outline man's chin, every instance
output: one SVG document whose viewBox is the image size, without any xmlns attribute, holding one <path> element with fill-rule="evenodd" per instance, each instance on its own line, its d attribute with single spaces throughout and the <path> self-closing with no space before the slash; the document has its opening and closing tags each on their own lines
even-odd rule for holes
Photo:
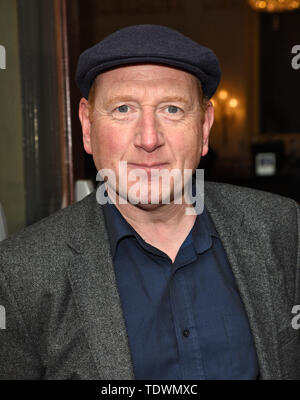
<svg viewBox="0 0 300 400">
<path fill-rule="evenodd" d="M 173 197 L 172 192 L 169 196 L 167 195 L 162 196 L 162 194 L 155 196 L 151 200 L 151 193 L 146 193 L 146 192 L 141 195 L 137 194 L 136 196 L 131 196 L 130 193 L 125 194 L 121 192 L 117 192 L 117 200 L 118 204 L 130 204 L 138 207 L 144 209 L 149 209 L 147 210 L 155 209 L 164 205 L 169 204 L 173 201 Z"/>
<path fill-rule="evenodd" d="M 127 196 L 126 200 L 125 201 L 125 196 L 123 197 L 121 202 L 118 203 L 120 204 L 124 204 L 124 202 L 133 206 L 138 207 L 138 208 L 146 211 L 150 211 L 155 210 L 167 205 L 174 203 L 174 196 L 172 192 L 169 196 L 159 196 L 158 200 L 157 197 L 152 203 L 151 198 L 151 196 L 147 197 L 147 196 L 136 198 L 131 198 L 131 196 Z M 181 201 L 177 202 L 177 203 L 181 204 Z M 118 195 L 118 200 L 120 200 L 120 198 Z"/>
<path fill-rule="evenodd" d="M 147 211 L 153 211 L 158 209 L 166 205 L 167 204 L 161 204 L 163 203 L 157 204 L 153 204 L 149 203 L 145 204 L 141 203 L 136 203 L 138 204 L 132 204 L 136 207 L 142 210 Z"/>
</svg>

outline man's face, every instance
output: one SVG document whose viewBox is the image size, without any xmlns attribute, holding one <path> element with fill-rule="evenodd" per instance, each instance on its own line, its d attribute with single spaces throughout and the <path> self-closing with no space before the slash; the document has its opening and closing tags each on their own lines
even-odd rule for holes
<svg viewBox="0 0 300 400">
<path fill-rule="evenodd" d="M 209 132 L 213 121 L 213 109 L 210 102 L 204 111 L 200 106 L 199 91 L 196 78 L 189 73 L 166 66 L 145 64 L 143 65 L 125 66 L 105 72 L 98 76 L 95 82 L 96 87 L 93 111 L 89 108 L 87 100 L 81 98 L 79 114 L 82 125 L 84 147 L 87 153 L 92 154 L 97 169 L 112 169 L 117 177 L 117 193 L 122 194 L 122 189 L 118 186 L 119 170 L 119 161 L 127 161 L 127 168 L 128 174 L 132 169 L 141 168 L 148 173 L 150 183 L 151 169 L 179 169 L 183 173 L 184 169 L 196 169 L 201 157 L 207 153 Z M 127 181 L 128 191 L 135 182 L 129 181 L 127 173 Z M 173 188 L 171 184 L 170 192 L 172 197 Z"/>
</svg>

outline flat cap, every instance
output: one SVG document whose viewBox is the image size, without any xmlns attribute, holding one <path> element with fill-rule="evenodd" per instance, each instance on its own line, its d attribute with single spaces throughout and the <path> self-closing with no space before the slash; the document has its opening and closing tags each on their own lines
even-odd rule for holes
<svg viewBox="0 0 300 400">
<path fill-rule="evenodd" d="M 177 68 L 191 73 L 200 79 L 204 94 L 210 99 L 215 92 L 219 83 L 221 75 L 218 59 L 212 50 L 197 43 L 188 37 L 173 29 L 163 26 L 158 25 L 142 24 L 123 28 L 111 34 L 101 41 L 81 54 L 78 63 L 76 74 L 76 82 L 83 96 L 87 98 L 92 84 L 97 75 L 112 68 L 130 64 L 145 63 L 161 64 Z"/>
</svg>

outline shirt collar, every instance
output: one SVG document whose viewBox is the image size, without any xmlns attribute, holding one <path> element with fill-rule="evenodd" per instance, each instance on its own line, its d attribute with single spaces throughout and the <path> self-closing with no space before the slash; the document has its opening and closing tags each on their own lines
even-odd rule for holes
<svg viewBox="0 0 300 400">
<path fill-rule="evenodd" d="M 204 207 L 202 214 L 197 215 L 196 220 L 191 232 L 192 234 L 193 242 L 195 249 L 198 254 L 202 253 L 211 247 L 212 243 L 212 237 L 219 238 L 218 234 L 209 215 L 207 210 L 205 206 Z"/>
<path fill-rule="evenodd" d="M 132 227 L 125 219 L 117 208 L 114 204 L 107 203 L 103 205 L 103 211 L 106 224 L 108 232 L 108 235 L 113 257 L 114 257 L 116 250 L 117 245 L 120 240 L 125 237 L 131 236 L 135 236 L 136 234 L 135 230 Z"/>
<path fill-rule="evenodd" d="M 122 238 L 130 236 L 136 237 L 137 233 L 129 223 L 124 218 L 115 205 L 107 203 L 103 205 L 103 210 L 107 228 L 109 240 L 113 257 L 115 255 L 117 244 Z M 212 242 L 211 237 L 220 238 L 216 230 L 205 206 L 202 214 L 197 215 L 194 225 L 191 232 L 195 249 L 198 253 L 202 253 L 211 247 Z"/>
</svg>

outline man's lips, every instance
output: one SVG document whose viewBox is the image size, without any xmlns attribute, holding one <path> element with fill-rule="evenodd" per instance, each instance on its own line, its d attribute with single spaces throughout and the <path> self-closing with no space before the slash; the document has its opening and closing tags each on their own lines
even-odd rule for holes
<svg viewBox="0 0 300 400">
<path fill-rule="evenodd" d="M 138 169 L 142 169 L 147 171 L 151 171 L 153 169 L 166 169 L 168 164 L 169 163 L 154 163 L 144 164 L 132 163 L 128 163 L 128 166 L 132 168 Z"/>
<path fill-rule="evenodd" d="M 145 164 L 140 163 L 142 164 L 134 163 L 128 163 L 129 166 L 132 166 L 138 168 L 159 168 L 164 167 L 169 164 L 166 163 L 152 163 L 147 164 L 143 163 Z"/>
</svg>

